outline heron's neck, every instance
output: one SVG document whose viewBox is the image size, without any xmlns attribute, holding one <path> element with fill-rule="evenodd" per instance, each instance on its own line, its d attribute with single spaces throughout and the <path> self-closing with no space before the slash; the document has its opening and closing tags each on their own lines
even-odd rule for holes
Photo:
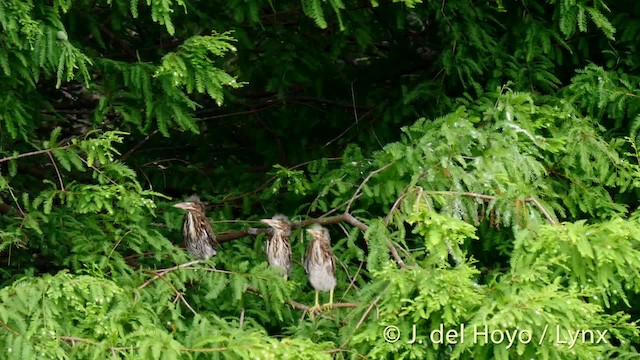
<svg viewBox="0 0 640 360">
<path fill-rule="evenodd" d="M 189 234 L 193 236 L 193 237 L 197 237 L 199 235 L 200 231 L 198 224 L 199 222 L 199 215 L 195 214 L 191 212 L 187 212 L 187 214 L 185 220 L 185 226 Z"/>
</svg>

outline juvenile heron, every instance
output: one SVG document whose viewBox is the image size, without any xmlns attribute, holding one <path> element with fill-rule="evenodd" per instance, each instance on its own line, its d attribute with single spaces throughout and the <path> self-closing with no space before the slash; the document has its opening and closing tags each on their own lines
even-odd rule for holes
<svg viewBox="0 0 640 360">
<path fill-rule="evenodd" d="M 216 251 L 215 247 L 217 243 L 211 224 L 205 214 L 205 207 L 197 195 L 193 195 L 183 202 L 175 204 L 174 207 L 184 209 L 186 212 L 182 227 L 182 235 L 186 245 L 186 248 L 190 255 L 197 259 L 205 260 L 216 255 Z"/>
<path fill-rule="evenodd" d="M 307 249 L 306 256 L 304 262 L 304 267 L 308 275 L 309 281 L 316 291 L 315 304 L 309 311 L 312 314 L 320 309 L 319 300 L 319 291 L 330 291 L 330 299 L 328 304 L 325 304 L 326 307 L 332 307 L 333 301 L 333 292 L 336 285 L 335 266 L 334 255 L 330 243 L 330 237 L 327 229 L 317 224 L 306 230 L 312 236 L 313 237 Z"/>
<path fill-rule="evenodd" d="M 263 219 L 262 222 L 270 226 L 272 229 L 269 240 L 267 241 L 266 252 L 268 261 L 270 266 L 280 268 L 281 270 L 281 274 L 286 279 L 290 276 L 292 259 L 289 237 L 291 232 L 291 224 L 288 218 L 282 214 L 278 214 L 269 219 Z"/>
</svg>

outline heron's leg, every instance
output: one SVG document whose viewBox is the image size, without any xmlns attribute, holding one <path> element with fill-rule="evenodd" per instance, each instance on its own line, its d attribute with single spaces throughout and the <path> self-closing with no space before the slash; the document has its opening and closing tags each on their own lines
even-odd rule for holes
<svg viewBox="0 0 640 360">
<path fill-rule="evenodd" d="M 332 307 L 333 303 L 334 289 L 332 288 L 330 291 L 330 299 L 329 303 Z"/>
<path fill-rule="evenodd" d="M 319 304 L 319 291 L 316 290 L 315 293 L 315 305 L 308 310 L 308 311 L 312 318 L 314 318 L 313 317 L 315 313 L 320 311 L 321 307 Z"/>
<path fill-rule="evenodd" d="M 323 307 L 328 308 L 332 308 L 333 306 L 333 300 L 334 290 L 333 287 L 330 291 L 330 296 L 329 303 L 323 305 Z"/>
</svg>

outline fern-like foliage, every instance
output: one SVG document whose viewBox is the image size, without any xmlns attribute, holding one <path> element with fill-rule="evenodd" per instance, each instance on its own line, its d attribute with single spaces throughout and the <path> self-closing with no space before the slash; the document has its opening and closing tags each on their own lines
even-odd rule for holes
<svg viewBox="0 0 640 360">
<path fill-rule="evenodd" d="M 640 122 L 637 116 L 640 107 L 640 103 L 637 99 L 637 87 L 640 82 L 640 78 L 620 71 L 607 71 L 602 66 L 590 65 L 583 69 L 579 70 L 569 86 L 562 91 L 576 103 L 578 107 L 603 123 L 618 131 L 629 132 L 632 137 L 636 138 Z"/>
<path fill-rule="evenodd" d="M 307 340 L 287 339 L 280 341 L 268 337 L 263 329 L 249 322 L 242 328 L 215 315 L 197 316 L 187 323 L 176 317 L 176 322 L 165 322 L 160 314 L 143 302 L 135 301 L 132 289 L 120 286 L 109 280 L 85 275 L 77 276 L 65 273 L 22 281 L 0 290 L 0 320 L 6 333 L 0 339 L 6 356 L 17 356 L 27 359 L 41 357 L 62 359 L 111 357 L 124 358 L 142 357 L 150 359 L 177 359 L 187 355 L 196 358 L 209 358 L 205 354 L 220 354 L 228 358 L 283 358 L 292 359 L 313 354 L 321 354 L 322 347 Z"/>
<path fill-rule="evenodd" d="M 213 59 L 220 57 L 229 51 L 237 50 L 230 42 L 235 40 L 227 33 L 192 37 L 183 43 L 177 52 L 166 55 L 163 59 L 160 67 L 155 71 L 154 76 L 164 78 L 170 78 L 175 86 L 184 86 L 189 94 L 194 91 L 205 93 L 221 105 L 223 98 L 222 89 L 224 85 L 239 88 L 242 84 L 219 68 L 212 67 Z"/>
</svg>

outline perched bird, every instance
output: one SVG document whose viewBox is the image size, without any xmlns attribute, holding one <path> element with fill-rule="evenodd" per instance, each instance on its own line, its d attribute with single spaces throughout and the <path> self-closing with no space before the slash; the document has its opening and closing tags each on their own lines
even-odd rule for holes
<svg viewBox="0 0 640 360">
<path fill-rule="evenodd" d="M 291 233 L 291 224 L 288 218 L 282 214 L 278 214 L 269 219 L 263 219 L 262 222 L 270 226 L 272 229 L 269 240 L 267 241 L 266 252 L 268 261 L 270 266 L 281 268 L 281 275 L 287 279 L 291 272 L 291 267 L 292 261 L 289 237 Z"/>
<path fill-rule="evenodd" d="M 197 195 L 193 195 L 183 202 L 175 204 L 174 207 L 180 208 L 186 210 L 186 214 L 182 226 L 182 235 L 185 242 L 187 250 L 193 258 L 206 260 L 216 255 L 216 250 L 217 242 L 211 225 L 205 214 L 205 207 Z"/>
<path fill-rule="evenodd" d="M 308 312 L 312 313 L 320 309 L 319 300 L 319 291 L 330 291 L 330 299 L 328 304 L 325 304 L 326 307 L 331 307 L 333 303 L 333 294 L 336 283 L 334 254 L 330 245 L 330 237 L 327 229 L 317 224 L 306 230 L 312 236 L 313 237 L 307 249 L 306 256 L 304 262 L 304 267 L 308 275 L 309 281 L 316 291 L 315 304 Z"/>
</svg>

